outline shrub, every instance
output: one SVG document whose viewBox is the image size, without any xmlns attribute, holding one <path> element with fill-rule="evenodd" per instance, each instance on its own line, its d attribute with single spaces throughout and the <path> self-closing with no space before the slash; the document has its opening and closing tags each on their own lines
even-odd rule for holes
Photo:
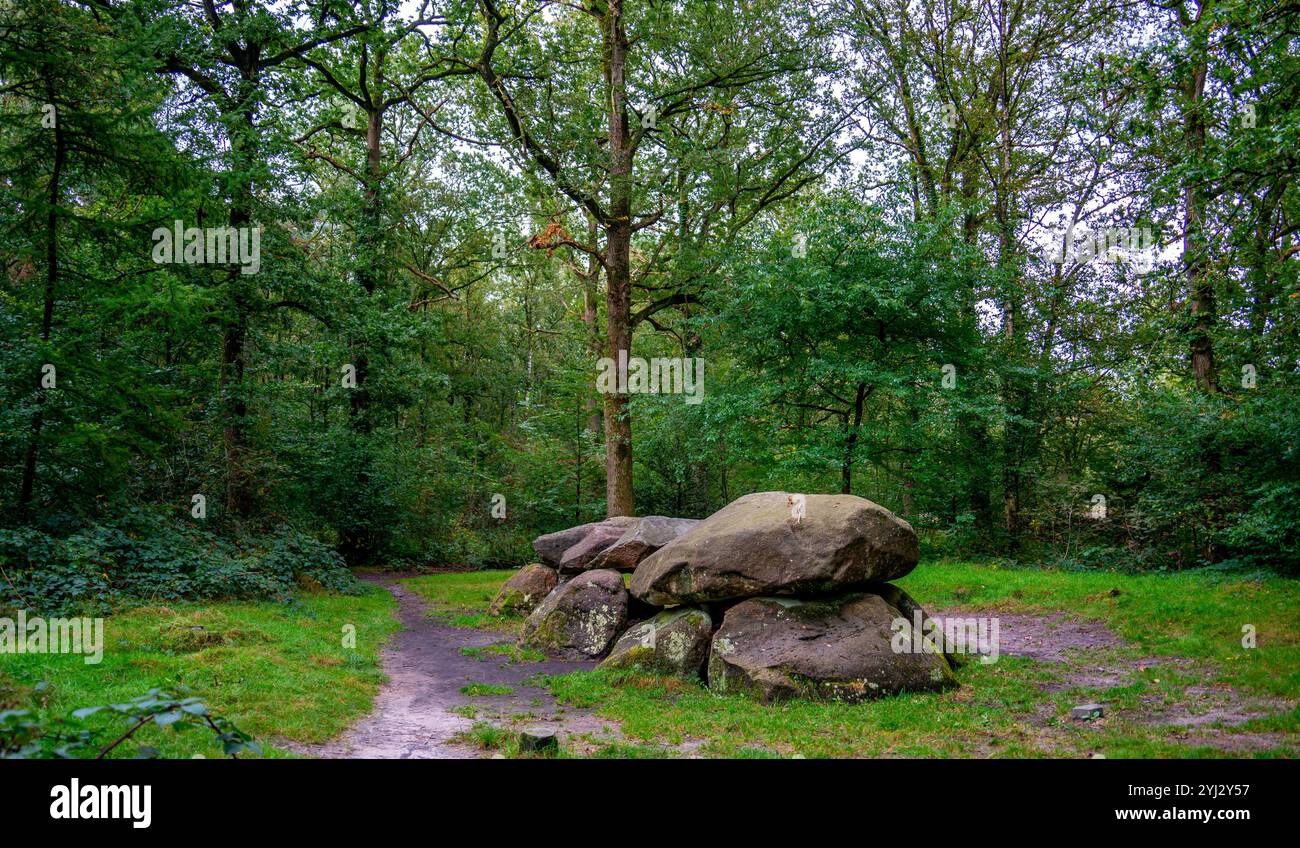
<svg viewBox="0 0 1300 848">
<path fill-rule="evenodd" d="M 29 608 L 43 613 L 104 612 L 115 600 L 289 599 L 302 584 L 350 594 L 360 587 L 335 550 L 313 538 L 284 526 L 267 536 L 244 536 L 231 541 L 202 529 L 135 510 L 112 523 L 89 525 L 61 538 L 32 528 L 0 530 L 0 565 L 5 577 L 0 593 L 0 606 Z"/>
</svg>

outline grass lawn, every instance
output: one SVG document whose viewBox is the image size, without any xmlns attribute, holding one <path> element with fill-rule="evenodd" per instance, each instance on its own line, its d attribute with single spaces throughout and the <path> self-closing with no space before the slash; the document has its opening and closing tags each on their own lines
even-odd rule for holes
<svg viewBox="0 0 1300 848">
<path fill-rule="evenodd" d="M 85 664 L 81 655 L 0 655 L 0 709 L 29 708 L 50 716 L 67 716 L 82 707 L 127 701 L 155 687 L 171 692 L 185 684 L 212 709 L 252 736 L 267 757 L 290 756 L 278 741 L 323 742 L 369 711 L 383 677 L 377 656 L 388 635 L 398 628 L 392 595 L 379 588 L 367 588 L 361 597 L 310 593 L 289 604 L 268 602 L 184 603 L 130 609 L 104 619 L 104 656 L 98 665 Z M 164 757 L 222 756 L 210 732 L 196 728 L 181 733 L 148 725 L 132 738 L 139 745 L 154 746 Z M 105 745 L 126 729 L 125 718 L 103 713 L 88 718 L 84 725 L 100 732 Z M 355 648 L 344 648 L 344 626 L 355 626 Z M 112 754 L 130 756 L 136 747 L 128 742 Z"/>
<path fill-rule="evenodd" d="M 487 615 L 486 611 L 503 584 L 515 572 L 508 570 L 486 570 L 482 571 L 442 573 L 403 579 L 401 584 L 416 593 L 428 607 L 431 614 L 456 627 L 517 632 L 524 618 L 515 616 L 494 617 Z"/>
<path fill-rule="evenodd" d="M 1110 646 L 1069 652 L 1067 662 L 1045 662 L 1005 655 L 991 665 L 969 659 L 956 670 L 961 686 L 944 694 L 903 695 L 860 705 L 796 703 L 765 707 L 740 696 L 718 696 L 695 683 L 636 672 L 583 672 L 546 679 L 559 702 L 621 723 L 622 738 L 566 746 L 560 756 L 855 756 L 1160 757 L 1297 756 L 1300 743 L 1300 582 L 1274 578 L 1254 579 L 1202 573 L 1145 576 L 1008 568 L 985 564 L 932 561 L 899 583 L 928 609 L 1025 618 L 1101 622 L 1117 637 Z M 426 576 L 408 581 L 444 618 L 461 626 L 492 626 L 481 613 L 508 572 Z M 514 755 L 514 735 L 481 724 L 470 737 L 482 746 Z M 1070 706 L 1096 701 L 1107 705 L 1107 717 L 1094 723 L 1070 720 Z M 1242 646 L 1243 626 L 1253 625 L 1258 647 Z"/>
</svg>

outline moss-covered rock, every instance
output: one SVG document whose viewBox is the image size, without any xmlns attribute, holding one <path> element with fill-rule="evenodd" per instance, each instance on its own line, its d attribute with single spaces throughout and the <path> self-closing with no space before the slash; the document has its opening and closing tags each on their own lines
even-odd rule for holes
<svg viewBox="0 0 1300 848">
<path fill-rule="evenodd" d="M 615 644 L 608 658 L 601 663 L 602 668 L 621 668 L 639 667 L 649 670 L 685 677 L 700 677 L 708 655 L 713 626 L 709 613 L 703 609 L 691 607 L 681 607 L 662 612 L 650 619 L 634 625 L 624 632 Z"/>
<path fill-rule="evenodd" d="M 519 641 L 520 647 L 531 647 L 574 659 L 601 657 L 607 652 L 627 622 L 628 597 L 621 574 L 608 570 L 593 570 L 584 573 L 559 586 L 547 596 L 524 622 Z"/>
<path fill-rule="evenodd" d="M 496 616 L 507 615 L 525 615 L 530 613 L 557 587 L 558 575 L 555 570 L 541 564 L 530 564 L 521 569 L 505 582 L 489 608 L 489 614 Z"/>
</svg>

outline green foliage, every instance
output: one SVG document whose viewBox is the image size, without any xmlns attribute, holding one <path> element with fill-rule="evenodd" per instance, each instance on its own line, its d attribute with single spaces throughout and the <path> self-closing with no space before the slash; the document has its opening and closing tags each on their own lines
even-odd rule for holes
<svg viewBox="0 0 1300 848">
<path fill-rule="evenodd" d="M 131 510 L 111 524 L 90 525 L 60 538 L 32 528 L 0 531 L 0 565 L 7 577 L 0 607 L 27 607 L 46 613 L 106 611 L 117 600 L 168 601 L 183 599 L 254 598 L 287 599 L 302 587 L 356 594 L 358 584 L 334 549 L 287 527 L 266 536 L 229 540 L 201 528 L 167 520 L 139 509 Z"/>
<path fill-rule="evenodd" d="M 1223 567 L 1269 567 L 1300 575 L 1300 454 L 1295 447 L 1300 431 L 1300 409 L 1294 389 L 1193 401 L 1170 393 L 1156 394 L 1145 406 L 1147 416 L 1135 421 L 1130 441 L 1117 453 L 1113 487 L 1130 501 L 1118 516 L 1120 527 L 1108 534 L 1113 538 L 1128 535 L 1142 545 L 1172 555 L 1177 560 L 1219 562 Z M 1123 525 L 1127 513 L 1136 524 L 1126 535 Z"/>
<path fill-rule="evenodd" d="M 538 3 L 448 5 L 437 27 L 413 26 L 400 4 L 244 3 L 215 10 L 177 3 L 86 4 L 28 0 L 9 4 L 0 44 L 0 558 L 5 602 L 52 610 L 109 606 L 117 599 L 282 598 L 299 589 L 349 590 L 333 548 L 348 566 L 515 566 L 531 559 L 530 538 L 605 514 L 605 453 L 594 359 L 606 354 L 609 199 L 616 188 L 630 206 L 632 354 L 704 359 L 703 403 L 668 395 L 631 397 L 635 511 L 702 517 L 749 490 L 853 491 L 897 511 L 919 530 L 926 553 L 987 554 L 1080 567 L 1300 569 L 1300 471 L 1295 454 L 1300 269 L 1296 10 L 1272 0 L 1235 0 L 1183 7 L 1035 0 L 1008 30 L 980 3 L 731 3 L 625 3 L 627 113 L 635 139 L 625 179 L 611 170 L 604 10 Z M 261 268 L 153 262 L 151 233 L 180 219 L 187 225 L 261 224 Z M 1076 212 L 1079 227 L 1149 226 L 1161 244 L 1154 270 L 1046 260 L 1041 249 Z M 493 62 L 523 124 L 513 127 L 476 64 L 487 34 L 500 24 Z M 1212 352 L 1213 387 L 1190 370 L 1191 347 Z M 195 493 L 208 499 L 204 524 L 186 516 Z M 1108 499 L 1106 520 L 1087 516 L 1095 495 Z"/>
<path fill-rule="evenodd" d="M 52 720 L 38 717 L 29 710 L 17 709 L 0 711 L 0 759 L 64 758 L 103 758 L 116 751 L 120 754 L 127 748 L 118 749 L 148 724 L 178 732 L 201 728 L 210 731 L 226 755 L 236 759 L 241 752 L 260 754 L 261 750 L 248 734 L 240 730 L 228 719 L 212 712 L 199 697 L 174 695 L 155 688 L 142 695 L 122 703 L 91 706 L 75 710 L 69 717 Z M 100 712 L 110 712 L 122 717 L 126 725 L 125 731 L 103 744 L 102 733 L 84 727 L 82 721 Z M 154 758 L 161 754 L 154 746 L 143 745 L 135 747 L 134 758 Z"/>
</svg>

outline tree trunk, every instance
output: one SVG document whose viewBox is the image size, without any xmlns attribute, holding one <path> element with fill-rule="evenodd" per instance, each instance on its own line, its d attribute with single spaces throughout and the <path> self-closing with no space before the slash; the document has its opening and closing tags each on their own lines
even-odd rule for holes
<svg viewBox="0 0 1300 848">
<path fill-rule="evenodd" d="M 610 0 L 607 13 L 605 39 L 607 89 L 609 97 L 608 125 L 611 162 L 609 192 L 610 221 L 605 225 L 606 248 L 607 355 L 617 360 L 621 350 L 631 356 L 631 266 L 632 141 L 628 128 L 625 79 L 624 74 L 628 44 L 622 16 L 622 0 Z M 604 397 L 604 418 L 606 439 L 607 513 L 610 517 L 634 514 L 632 479 L 632 436 L 628 397 L 625 393 L 611 392 Z"/>
<path fill-rule="evenodd" d="M 227 482 L 226 508 L 232 519 L 251 515 L 253 501 L 251 476 L 246 466 L 248 411 L 245 389 L 246 346 L 255 291 L 239 267 L 232 267 L 229 272 L 230 317 L 223 331 L 222 354 L 219 383 L 223 400 L 223 435 Z M 235 179 L 231 202 L 230 226 L 236 229 L 252 225 L 253 181 L 251 166 L 255 160 L 256 136 L 254 95 L 257 85 L 256 68 L 246 68 L 241 82 L 237 110 L 231 116 L 231 164 Z"/>
<path fill-rule="evenodd" d="M 582 320 L 586 329 L 587 346 L 592 360 L 596 360 L 605 354 L 599 323 L 597 299 L 601 264 L 595 256 L 589 256 L 586 273 L 579 275 L 583 288 L 583 305 Z M 594 434 L 599 433 L 602 427 L 602 416 L 599 397 L 595 392 L 589 392 L 583 402 L 583 410 L 586 416 L 586 429 Z M 589 215 L 588 244 L 595 245 L 597 241 L 597 224 Z"/>
<path fill-rule="evenodd" d="M 860 429 L 865 399 L 868 393 L 867 384 L 859 383 L 857 387 L 851 422 L 849 414 L 845 413 L 844 420 L 847 431 L 845 445 L 845 453 L 842 461 L 841 476 L 841 494 L 852 494 L 852 468 L 854 460 L 854 455 Z"/>
<path fill-rule="evenodd" d="M 1216 320 L 1216 303 L 1212 280 L 1207 267 L 1208 256 L 1203 224 L 1204 204 L 1203 190 L 1194 184 L 1191 178 L 1184 188 L 1184 207 L 1183 260 L 1190 293 L 1190 309 L 1194 322 L 1189 348 L 1191 370 L 1197 386 L 1203 392 L 1213 394 L 1219 391 L 1211 332 Z M 1207 74 L 1206 62 L 1201 61 L 1194 65 L 1185 84 L 1185 115 L 1184 124 L 1188 154 L 1194 159 L 1199 159 L 1206 142 L 1206 126 L 1199 110 Z"/>
<path fill-rule="evenodd" d="M 382 278 L 380 248 L 381 236 L 380 183 L 382 178 L 381 139 L 383 112 L 381 106 L 366 111 L 366 181 L 362 201 L 362 212 L 356 240 L 357 282 L 365 297 L 370 297 L 380 286 Z M 363 434 L 370 433 L 373 425 L 370 414 L 371 396 L 368 378 L 370 362 L 367 339 L 353 340 L 356 387 L 350 393 L 351 420 L 354 431 Z"/>
<path fill-rule="evenodd" d="M 906 446 L 903 463 L 903 482 L 901 500 L 903 517 L 910 521 L 915 515 L 915 504 L 916 464 L 915 459 L 919 452 L 919 448 L 913 443 Z M 916 438 L 920 431 L 920 412 L 918 408 L 916 397 L 913 393 L 907 400 L 910 441 Z"/>
<path fill-rule="evenodd" d="M 1025 330 L 1021 322 L 1022 294 L 1020 257 L 1016 241 L 1016 228 L 1019 216 L 1013 184 L 1012 97 L 1006 82 L 1009 75 L 1011 31 L 1004 7 L 998 21 L 999 34 L 998 95 L 996 100 L 999 140 L 999 162 L 994 211 L 998 229 L 998 269 L 1002 277 L 1002 304 L 1003 330 L 1007 362 L 1011 367 L 1002 377 L 1004 402 L 1010 414 L 1004 431 L 1002 457 L 1003 519 L 1009 553 L 1018 550 L 1020 531 L 1020 501 L 1028 424 L 1030 390 L 1017 368 L 1025 356 Z"/>
<path fill-rule="evenodd" d="M 66 153 L 61 125 L 56 118 L 53 129 L 55 146 L 49 193 L 47 220 L 46 278 L 44 287 L 41 332 L 42 348 L 47 349 L 51 337 L 55 297 L 59 272 L 58 207 L 60 198 L 62 174 Z M 44 389 L 43 387 L 32 419 L 29 440 L 25 456 L 18 503 L 18 511 L 23 514 L 28 510 L 34 493 L 39 445 L 44 422 Z M 54 102 L 53 91 L 48 91 L 50 102 Z"/>
</svg>

